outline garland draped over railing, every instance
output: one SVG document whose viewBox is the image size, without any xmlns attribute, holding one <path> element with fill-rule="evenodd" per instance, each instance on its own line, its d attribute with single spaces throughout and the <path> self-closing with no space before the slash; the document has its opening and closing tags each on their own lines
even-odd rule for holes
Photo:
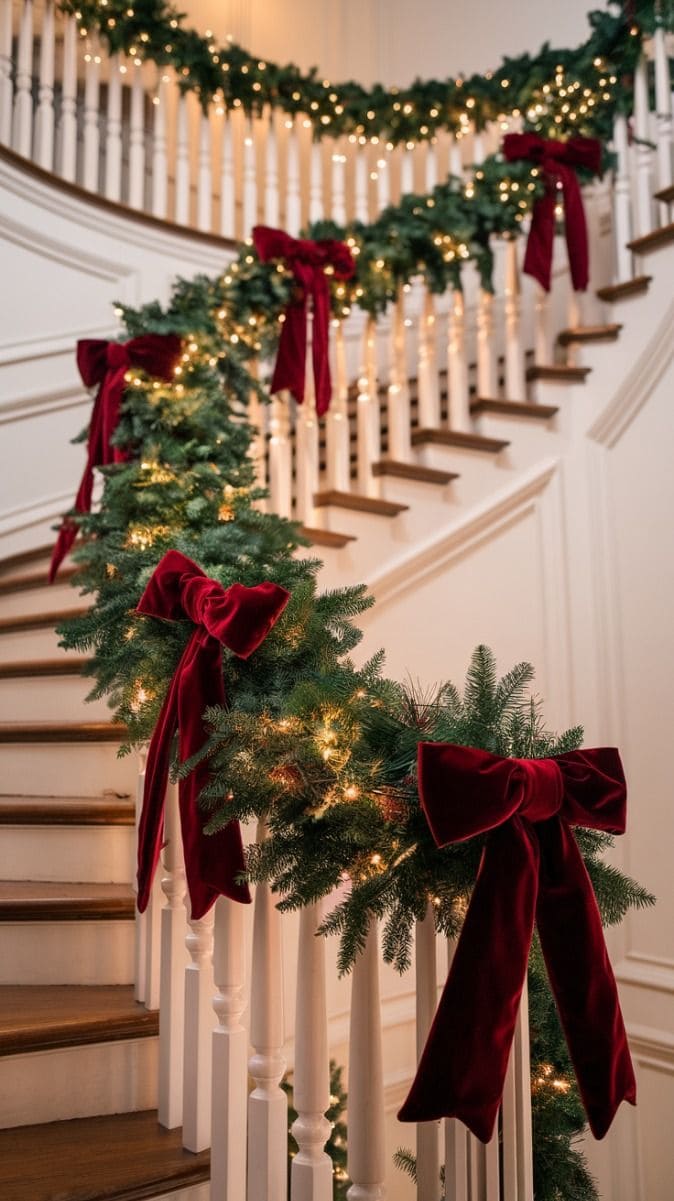
<svg viewBox="0 0 674 1201">
<path fill-rule="evenodd" d="M 221 46 L 210 32 L 203 35 L 184 24 L 184 16 L 167 0 L 59 0 L 62 11 L 76 16 L 83 35 L 96 33 L 112 53 L 123 52 L 136 61 L 174 67 L 183 91 L 195 93 L 204 109 L 214 102 L 255 115 L 268 105 L 289 115 L 304 114 L 311 120 L 316 138 L 348 136 L 351 140 L 378 141 L 392 145 L 430 140 L 442 129 L 461 137 L 472 126 L 480 129 L 490 121 L 520 116 L 527 127 L 548 136 L 570 136 L 576 133 L 608 139 L 614 115 L 630 103 L 623 77 L 632 75 L 644 39 L 660 24 L 670 30 L 674 25 L 673 0 L 609 0 L 608 8 L 590 13 L 590 34 L 583 44 L 574 48 L 552 48 L 547 42 L 536 55 L 525 54 L 505 59 L 496 70 L 464 77 L 425 81 L 418 79 L 404 89 L 377 84 L 368 89 L 353 81 L 334 83 L 320 76 L 316 68 L 304 72 L 295 64 L 282 65 L 257 58 L 231 41 Z"/>
</svg>

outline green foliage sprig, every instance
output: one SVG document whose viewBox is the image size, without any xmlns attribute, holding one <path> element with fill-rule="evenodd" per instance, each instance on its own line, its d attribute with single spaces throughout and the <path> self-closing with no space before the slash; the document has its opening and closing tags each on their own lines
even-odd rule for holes
<svg viewBox="0 0 674 1201">
<path fill-rule="evenodd" d="M 321 77 L 315 67 L 305 72 L 293 63 L 282 65 L 257 58 L 231 41 L 221 46 L 209 31 L 204 35 L 185 25 L 184 16 L 168 0 L 60 0 L 60 10 L 76 16 L 82 33 L 96 33 L 112 54 L 123 52 L 136 61 L 174 67 L 182 90 L 194 92 L 205 110 L 213 101 L 257 115 L 266 104 L 288 115 L 306 114 L 313 123 L 314 135 L 380 141 L 391 145 L 432 139 L 442 129 L 460 136 L 473 124 L 478 129 L 499 118 L 521 115 L 529 128 L 558 137 L 576 132 L 607 139 L 615 112 L 629 104 L 629 91 L 623 83 L 633 72 L 643 38 L 651 33 L 659 22 L 669 29 L 674 27 L 673 0 L 634 0 L 628 18 L 621 0 L 611 0 L 607 8 L 589 13 L 590 32 L 582 46 L 556 49 L 546 43 L 536 55 L 524 54 L 504 59 L 496 71 L 440 80 L 416 80 L 407 88 L 388 88 L 378 83 L 367 89 L 353 80 L 336 84 Z M 573 103 L 558 95 L 555 80 L 562 73 L 565 93 Z"/>
</svg>

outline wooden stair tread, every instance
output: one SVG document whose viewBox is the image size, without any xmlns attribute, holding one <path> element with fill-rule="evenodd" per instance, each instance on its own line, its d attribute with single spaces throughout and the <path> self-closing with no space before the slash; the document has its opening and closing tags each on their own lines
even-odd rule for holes
<svg viewBox="0 0 674 1201">
<path fill-rule="evenodd" d="M 674 240 L 674 223 L 670 223 L 645 235 L 632 240 L 627 245 L 632 252 L 639 255 L 649 253 L 666 245 Z"/>
<path fill-rule="evenodd" d="M 74 883 L 18 881 L 0 881 L 0 922 L 40 921 L 47 920 L 134 920 L 135 898 L 130 886 L 125 884 Z"/>
<path fill-rule="evenodd" d="M 170 1191 L 208 1181 L 210 1173 L 210 1151 L 193 1154 L 182 1149 L 182 1129 L 166 1130 L 158 1125 L 156 1111 L 152 1110 L 13 1128 L 0 1131 L 0 1193 L 4 1201 L 140 1201 Z"/>
<path fill-rule="evenodd" d="M 42 677 L 73 675 L 81 675 L 91 660 L 80 657 L 66 655 L 58 659 L 16 661 L 0 665 L 0 680 L 6 679 Z"/>
<path fill-rule="evenodd" d="M 557 341 L 562 346 L 599 342 L 614 341 L 618 338 L 622 326 L 619 322 L 593 326 L 581 326 L 562 330 L 558 335 Z"/>
<path fill-rule="evenodd" d="M 666 187 L 659 190 L 654 194 L 656 200 L 666 204 L 674 202 L 674 184 L 671 184 Z"/>
<path fill-rule="evenodd" d="M 538 365 L 534 364 L 526 368 L 526 377 L 527 381 L 574 382 L 584 382 L 591 369 L 590 367 L 582 367 L 563 364 L 547 365 Z"/>
<path fill-rule="evenodd" d="M 502 415 L 546 420 L 555 416 L 559 411 L 558 406 L 528 402 L 521 402 L 502 400 L 495 398 L 478 398 L 470 403 L 470 411 L 472 415 L 477 416 L 488 414 Z"/>
<path fill-rule="evenodd" d="M 0 986 L 0 1056 L 5 1056 L 94 1043 L 155 1036 L 158 1032 L 158 1012 L 148 1010 L 134 1000 L 133 985 L 100 985 L 88 986 L 74 985 L 21 986 Z"/>
<path fill-rule="evenodd" d="M 332 505 L 337 507 L 379 515 L 392 517 L 408 509 L 408 505 L 378 498 L 364 496 L 356 493 L 345 492 L 333 489 L 319 492 L 314 495 L 314 504 L 318 507 Z"/>
<path fill-rule="evenodd" d="M 17 568 L 22 568 L 26 565 L 43 559 L 47 559 L 51 554 L 53 547 L 53 543 L 49 545 L 44 545 L 37 547 L 8 556 L 0 560 L 0 573 L 4 573 L 15 570 Z"/>
<path fill-rule="evenodd" d="M 17 722 L 1 722 L 0 727 L 0 743 L 42 743 L 121 742 L 127 731 L 125 724 L 112 722 L 41 722 L 37 723 Z"/>
<path fill-rule="evenodd" d="M 458 473 L 440 470 L 419 464 L 411 464 L 389 459 L 383 459 L 372 464 L 372 472 L 374 476 L 387 476 L 444 486 L 458 478 Z"/>
<path fill-rule="evenodd" d="M 40 570 L 17 575 L 11 575 L 7 577 L 0 577 L 0 596 L 42 587 L 49 588 L 49 584 L 46 570 Z M 78 569 L 74 566 L 60 569 L 56 583 L 63 583 L 71 580 L 76 575 Z"/>
<path fill-rule="evenodd" d="M 509 441 L 485 436 L 477 433 L 469 432 L 461 432 L 438 428 L 420 428 L 411 432 L 412 445 L 436 444 L 461 449 L 475 450 L 490 453 L 498 453 L 509 445 Z"/>
<path fill-rule="evenodd" d="M 132 797 L 111 793 L 98 797 L 18 796 L 0 795 L 0 825 L 39 826 L 134 826 L 135 806 Z"/>
<path fill-rule="evenodd" d="M 352 541 L 357 540 L 355 535 L 346 534 L 309 527 L 302 527 L 300 532 L 305 537 L 313 544 L 326 547 L 337 548 L 342 548 Z"/>
<path fill-rule="evenodd" d="M 50 611 L 42 613 L 17 615 L 0 619 L 0 635 L 30 630 L 55 627 L 67 619 L 83 616 L 88 610 L 87 606 L 73 609 Z"/>
<path fill-rule="evenodd" d="M 598 298 L 608 303 L 613 303 L 622 299 L 643 293 L 647 290 L 652 279 L 652 276 L 646 275 L 640 275 L 630 280 L 601 288 L 597 290 L 596 294 Z"/>
</svg>

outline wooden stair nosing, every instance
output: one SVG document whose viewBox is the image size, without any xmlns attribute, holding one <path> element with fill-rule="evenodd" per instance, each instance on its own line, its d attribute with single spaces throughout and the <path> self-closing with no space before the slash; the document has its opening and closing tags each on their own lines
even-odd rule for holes
<svg viewBox="0 0 674 1201">
<path fill-rule="evenodd" d="M 0 1057 L 95 1044 L 157 1036 L 159 1026 L 159 1014 L 134 1001 L 133 985 L 73 985 L 19 986 L 0 986 Z"/>
<path fill-rule="evenodd" d="M 91 742 L 96 743 L 119 742 L 126 736 L 127 728 L 124 724 L 113 722 L 74 722 L 70 723 L 50 722 L 33 723 L 21 722 L 1 722 L 0 727 L 0 744 L 39 743 L 72 743 Z"/>
<path fill-rule="evenodd" d="M 50 554 L 53 548 L 53 544 L 37 547 L 8 556 L 0 560 L 0 573 L 2 574 L 40 559 L 47 558 Z"/>
<path fill-rule="evenodd" d="M 7 577 L 0 576 L 0 596 L 42 587 L 49 588 L 49 582 L 45 571 L 37 571 L 14 576 L 11 575 Z M 57 582 L 62 583 L 72 580 L 77 574 L 78 569 L 74 566 L 60 570 Z"/>
<path fill-rule="evenodd" d="M 655 199 L 661 203 L 666 204 L 674 203 L 674 184 L 671 184 L 659 190 L 654 193 Z"/>
<path fill-rule="evenodd" d="M 485 414 L 500 415 L 547 420 L 555 416 L 559 411 L 558 406 L 528 402 L 510 401 L 486 397 L 477 399 L 471 402 L 470 407 L 471 416 L 479 416 Z"/>
<path fill-rule="evenodd" d="M 598 298 L 607 303 L 614 303 L 622 299 L 641 294 L 647 290 L 653 277 L 649 275 L 641 275 L 629 280 L 597 289 L 596 294 Z"/>
<path fill-rule="evenodd" d="M 622 327 L 621 323 L 608 323 L 603 325 L 568 328 L 559 332 L 557 339 L 558 344 L 563 347 L 576 344 L 598 343 L 617 340 Z"/>
<path fill-rule="evenodd" d="M 372 474 L 377 477 L 391 476 L 397 478 L 436 485 L 445 486 L 459 477 L 459 473 L 428 467 L 421 464 L 412 464 L 389 459 L 383 459 L 372 464 Z"/>
<path fill-rule="evenodd" d="M 674 240 L 674 223 L 670 223 L 666 225 L 654 230 L 647 234 L 636 238 L 627 243 L 627 247 L 635 254 L 640 255 L 646 254 L 658 249 Z"/>
<path fill-rule="evenodd" d="M 357 540 L 356 536 L 312 527 L 302 527 L 301 532 L 312 544 L 339 549 L 347 545 L 349 542 Z"/>
<path fill-rule="evenodd" d="M 0 635 L 32 630 L 55 627 L 68 619 L 81 617 L 90 610 L 86 607 L 76 609 L 52 611 L 43 613 L 17 615 L 12 617 L 0 618 Z"/>
<path fill-rule="evenodd" d="M 37 797 L 0 795 L 0 826 L 47 826 L 51 827 L 72 826 L 120 826 L 129 827 L 135 824 L 135 804 L 132 797 L 112 794 L 100 797 L 68 797 L 46 796 Z"/>
<path fill-rule="evenodd" d="M 168 1131 L 158 1125 L 156 1110 L 79 1119 L 0 1130 L 0 1190 L 4 1201 L 67 1201 L 140 1201 L 206 1182 L 210 1175 L 210 1151 L 191 1154 L 182 1148 L 182 1129 Z"/>
<path fill-rule="evenodd" d="M 568 383 L 577 382 L 584 382 L 587 376 L 592 371 L 591 367 L 583 367 L 564 364 L 546 365 L 538 365 L 534 364 L 526 368 L 525 374 L 527 381 L 533 381 L 564 382 Z"/>
<path fill-rule="evenodd" d="M 29 678 L 74 675 L 83 675 L 84 669 L 92 660 L 79 657 L 68 657 L 64 655 L 62 659 L 18 661 L 0 664 L 0 680 L 6 679 Z"/>
<path fill-rule="evenodd" d="M 0 922 L 16 923 L 20 922 L 106 920 L 110 921 L 133 920 L 135 912 L 135 899 L 130 887 L 125 885 L 84 883 L 80 884 L 65 884 L 48 882 L 0 881 Z"/>
<path fill-rule="evenodd" d="M 335 489 L 319 492 L 314 495 L 314 503 L 315 507 L 332 506 L 388 517 L 393 517 L 409 508 L 407 504 L 365 496 L 355 493 L 344 492 Z"/>
<path fill-rule="evenodd" d="M 493 438 L 476 433 L 455 431 L 439 428 L 427 428 L 423 427 L 412 431 L 411 438 L 413 446 L 428 444 L 442 445 L 458 449 L 464 449 L 496 454 L 507 448 L 510 444 L 508 440 Z"/>
</svg>

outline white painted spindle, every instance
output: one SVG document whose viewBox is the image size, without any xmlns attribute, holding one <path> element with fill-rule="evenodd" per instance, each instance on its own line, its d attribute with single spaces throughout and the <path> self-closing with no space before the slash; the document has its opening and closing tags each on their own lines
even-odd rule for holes
<svg viewBox="0 0 674 1201">
<path fill-rule="evenodd" d="M 183 1146 L 195 1154 L 209 1147 L 211 1139 L 211 1114 L 213 1003 L 214 984 L 212 959 L 214 914 L 212 909 L 199 920 L 189 919 L 186 945 L 191 960 L 185 969 L 184 1024 L 183 1121 Z"/>
<path fill-rule="evenodd" d="M 416 923 L 415 958 L 416 996 L 416 1038 L 417 1060 L 421 1056 L 436 1009 L 437 1001 L 436 937 L 432 906 L 429 905 L 424 920 Z M 440 1165 L 439 1150 L 439 1126 L 437 1122 L 417 1123 L 417 1201 L 433 1201 L 439 1194 Z"/>
<path fill-rule="evenodd" d="M 517 1151 L 519 1195 L 524 1197 L 533 1196 L 533 1152 L 530 1065 L 530 1041 L 528 1011 L 528 986 L 525 980 L 516 1027 L 512 1053 L 515 1071 L 517 1118 Z"/>
<path fill-rule="evenodd" d="M 426 147 L 425 170 L 425 187 L 427 192 L 432 192 L 437 183 L 438 178 L 437 149 L 435 143 L 429 142 Z"/>
<path fill-rule="evenodd" d="M 642 55 L 636 69 L 634 79 L 634 122 L 636 141 L 634 149 L 636 162 L 636 225 L 638 237 L 650 233 L 653 227 L 652 170 L 652 154 L 650 142 L 649 95 L 648 70 L 646 58 Z"/>
<path fill-rule="evenodd" d="M 356 220 L 366 223 L 369 219 L 369 189 L 368 156 L 367 146 L 359 145 L 356 152 L 355 163 L 354 196 L 354 208 Z"/>
<path fill-rule="evenodd" d="M 178 807 L 178 785 L 169 784 L 166 795 L 162 855 L 163 872 L 161 886 L 167 901 L 161 913 L 161 965 L 160 988 L 158 1121 L 169 1130 L 179 1126 L 182 1119 L 184 1006 L 184 976 L 186 964 L 185 936 L 186 932 L 185 889 L 185 877 Z"/>
<path fill-rule="evenodd" d="M 145 129 L 144 116 L 145 96 L 142 77 L 142 68 L 138 65 L 134 65 L 132 78 L 129 135 L 129 192 L 128 201 L 131 207 L 139 209 L 144 208 L 145 174 Z"/>
<path fill-rule="evenodd" d="M 149 1010 L 158 1010 L 160 1005 L 160 975 L 162 895 L 159 871 L 154 877 L 147 907 L 143 914 L 136 912 L 136 925 L 135 960 L 136 964 L 134 994 L 136 1000 L 141 1003 Z M 141 749 L 139 757 L 139 773 L 137 783 L 136 810 L 136 843 L 142 807 L 145 781 L 147 746 Z"/>
<path fill-rule="evenodd" d="M 11 143 L 12 123 L 12 100 L 13 96 L 12 75 L 12 0 L 0 0 L 0 143 L 7 146 Z"/>
<path fill-rule="evenodd" d="M 231 114 L 226 110 L 223 117 L 221 152 L 220 188 L 220 233 L 226 237 L 235 237 L 235 190 L 233 126 Z"/>
<path fill-rule="evenodd" d="M 345 189 L 346 155 L 342 152 L 338 142 L 334 142 L 335 150 L 331 157 L 331 219 L 343 226 L 346 222 L 346 200 Z"/>
<path fill-rule="evenodd" d="M 265 165 L 264 199 L 264 217 L 266 224 L 274 228 L 280 224 L 278 148 L 274 109 L 270 106 L 266 120 Z"/>
<path fill-rule="evenodd" d="M 672 113 L 672 83 L 670 79 L 669 61 L 666 32 L 662 25 L 658 25 L 654 33 L 655 98 L 656 104 L 658 189 L 667 189 L 672 183 L 672 138 L 673 134 Z M 669 204 L 660 202 L 659 207 L 660 224 L 667 224 L 669 220 Z"/>
<path fill-rule="evenodd" d="M 494 295 L 481 287 L 479 294 L 477 309 L 477 391 L 479 397 L 495 398 L 497 394 L 497 380 L 496 359 L 494 337 Z"/>
<path fill-rule="evenodd" d="M 75 19 L 67 16 L 64 20 L 63 47 L 63 58 L 60 119 L 58 133 L 59 150 L 58 161 L 59 174 L 65 179 L 71 182 L 76 179 L 77 151 L 77 51 L 78 37 Z"/>
<path fill-rule="evenodd" d="M 363 495 L 378 496 L 380 491 L 379 479 L 373 475 L 372 464 L 381 459 L 381 423 L 377 379 L 376 333 L 377 327 L 375 318 L 369 316 L 365 319 L 361 344 L 361 356 L 358 379 L 357 418 L 358 489 Z"/>
<path fill-rule="evenodd" d="M 520 283 L 518 260 L 518 241 L 513 238 L 505 243 L 505 274 L 504 297 L 505 335 L 505 390 L 507 399 L 513 401 L 524 401 L 526 394 L 525 369 L 521 324 Z"/>
<path fill-rule="evenodd" d="M 120 61 L 118 56 L 113 56 L 109 62 L 107 101 L 105 132 L 105 160 L 104 193 L 106 198 L 116 201 L 121 200 L 122 181 L 122 78 L 119 71 Z"/>
<path fill-rule="evenodd" d="M 244 987 L 244 907 L 221 896 L 215 903 L 213 968 L 216 991 L 213 1001 L 217 1022 L 212 1037 L 212 1116 L 210 1201 L 243 1201 L 246 1194 L 247 1051 L 249 1038 L 241 1020 L 245 1006 Z"/>
<path fill-rule="evenodd" d="M 256 151 L 253 122 L 252 118 L 246 118 L 243 130 L 242 161 L 242 202 L 243 238 L 249 238 L 252 230 L 257 221 L 257 187 L 256 164 Z"/>
<path fill-rule="evenodd" d="M 212 140 L 210 118 L 208 113 L 199 112 L 199 129 L 197 179 L 197 227 L 206 232 L 210 232 L 212 227 Z"/>
<path fill-rule="evenodd" d="M 55 28 L 54 7 L 52 0 L 45 0 L 40 36 L 40 52 L 38 105 L 36 117 L 36 134 L 35 159 L 38 165 L 47 170 L 52 171 L 54 156 L 54 124 L 55 120 L 54 103 Z"/>
<path fill-rule="evenodd" d="M 160 73 L 153 102 L 152 172 L 152 212 L 157 217 L 166 218 L 168 214 L 168 161 L 167 118 L 169 77 Z"/>
<path fill-rule="evenodd" d="M 348 382 L 344 328 L 344 321 L 333 321 L 335 370 L 332 401 L 326 417 L 326 432 L 327 482 L 329 488 L 347 492 L 350 488 L 350 431 L 348 411 Z"/>
<path fill-rule="evenodd" d="M 13 122 L 12 148 L 19 154 L 27 158 L 31 156 L 33 115 L 32 96 L 33 26 L 33 0 L 24 0 L 20 18 L 16 63 Z"/>
<path fill-rule="evenodd" d="M 293 1160 L 291 1172 L 291 1201 L 333 1201 L 332 1161 L 324 1149 L 330 1133 L 330 1124 L 325 1115 L 330 1103 L 330 1089 L 325 970 L 325 942 L 316 934 L 321 920 L 321 907 L 318 903 L 301 910 L 300 918 L 297 970 L 297 991 L 295 1027 L 294 1106 L 298 1114 L 291 1130 L 298 1145 L 298 1151 Z"/>
<path fill-rule="evenodd" d="M 438 368 L 436 348 L 436 321 L 434 299 L 430 290 L 423 288 L 422 311 L 419 318 L 418 398 L 419 410 L 419 425 L 423 428 L 437 428 L 440 423 L 440 402 L 438 382 Z"/>
<path fill-rule="evenodd" d="M 402 289 L 395 303 L 390 309 L 391 315 L 389 381 L 387 396 L 388 416 L 388 458 L 402 462 L 409 462 L 411 457 L 410 420 L 410 400 L 407 379 L 405 313 Z"/>
<path fill-rule="evenodd" d="M 283 1054 L 284 1031 L 282 938 L 281 917 L 276 908 L 275 899 L 267 883 L 256 886 L 254 909 L 253 958 L 251 985 L 251 1022 L 250 1039 L 254 1050 L 248 1066 L 255 1085 L 248 1102 L 248 1184 L 247 1201 L 287 1201 L 287 1098 L 280 1086 L 286 1064 Z M 258 825 L 258 842 L 265 838 L 264 823 Z"/>
<path fill-rule="evenodd" d="M 465 1126 L 456 1119 L 444 1119 L 445 1166 L 445 1195 L 453 1201 L 472 1201 L 468 1189 L 468 1132 Z"/>
<path fill-rule="evenodd" d="M 287 232 L 296 237 L 299 233 L 302 224 L 301 207 L 300 177 L 299 154 L 299 136 L 297 126 L 297 119 L 291 120 L 290 117 L 286 123 L 288 130 L 286 150 L 286 196 L 285 225 Z"/>
<path fill-rule="evenodd" d="M 457 137 L 452 136 L 450 140 L 449 157 L 449 174 L 460 178 L 463 174 L 462 157 L 460 141 Z"/>
<path fill-rule="evenodd" d="M 100 152 L 99 105 L 100 79 L 100 55 L 94 49 L 87 51 L 85 57 L 85 75 L 83 117 L 83 162 L 82 179 L 83 185 L 88 191 L 98 192 Z"/>
<path fill-rule="evenodd" d="M 322 142 L 313 139 L 310 146 L 309 179 L 309 218 L 310 222 L 322 220 L 324 216 L 323 181 Z"/>
<path fill-rule="evenodd" d="M 452 292 L 448 317 L 447 365 L 448 377 L 448 424 L 450 429 L 458 431 L 467 431 L 470 427 L 468 369 L 465 332 L 465 312 L 463 291 L 456 289 Z"/>
<path fill-rule="evenodd" d="M 271 511 L 281 516 L 292 517 L 292 449 L 290 441 L 289 394 L 284 392 L 281 396 L 274 396 L 271 405 L 269 455 L 269 482 Z"/>
<path fill-rule="evenodd" d="M 376 164 L 377 204 L 377 209 L 379 213 L 390 204 L 391 196 L 390 165 L 390 157 L 385 147 L 379 147 L 379 155 Z"/>
<path fill-rule="evenodd" d="M 319 474 L 319 431 L 312 372 L 311 367 L 307 374 L 307 382 L 304 401 L 296 410 L 295 440 L 295 475 L 296 481 L 295 518 L 310 528 L 316 528 L 317 520 L 314 498 L 318 490 Z"/>
<path fill-rule="evenodd" d="M 265 453 L 268 406 L 262 402 L 255 389 L 251 388 L 249 398 L 248 419 L 253 431 L 249 453 L 254 465 L 254 486 L 261 488 L 267 488 Z M 254 378 L 258 380 L 258 359 L 250 361 L 249 369 Z M 256 507 L 266 511 L 266 499 L 256 503 Z"/>
<path fill-rule="evenodd" d="M 549 295 L 546 290 L 537 284 L 535 288 L 534 317 L 534 329 L 535 359 L 536 365 L 550 365 L 553 361 L 553 335 L 551 327 L 551 307 L 549 301 Z"/>
<path fill-rule="evenodd" d="M 401 197 L 414 192 L 414 149 L 412 144 L 408 144 L 401 150 L 400 171 L 400 185 Z"/>
<path fill-rule="evenodd" d="M 632 278 L 632 255 L 628 245 L 632 237 L 632 206 L 629 167 L 628 136 L 627 117 L 623 114 L 618 114 L 614 120 L 613 145 L 616 161 L 613 184 L 613 199 L 616 269 L 617 282 L 624 282 Z"/>
<path fill-rule="evenodd" d="M 386 1166 L 385 1149 L 383 1071 L 379 973 L 379 949 L 376 923 L 372 922 L 363 952 L 357 956 L 352 975 L 349 1058 L 348 1147 L 347 1171 L 352 1183 L 347 1193 L 348 1201 L 383 1201 Z"/>
<path fill-rule="evenodd" d="M 141 1003 L 145 1003 L 147 992 L 147 947 L 148 931 L 147 910 L 143 913 L 136 912 L 135 921 L 135 960 L 134 983 L 134 999 Z M 134 850 L 137 846 L 138 832 L 145 783 L 147 752 L 147 746 L 140 749 L 139 758 L 139 769 L 136 790 L 135 819 L 135 836 Z M 137 887 L 134 883 L 134 895 L 137 896 Z"/>
</svg>

